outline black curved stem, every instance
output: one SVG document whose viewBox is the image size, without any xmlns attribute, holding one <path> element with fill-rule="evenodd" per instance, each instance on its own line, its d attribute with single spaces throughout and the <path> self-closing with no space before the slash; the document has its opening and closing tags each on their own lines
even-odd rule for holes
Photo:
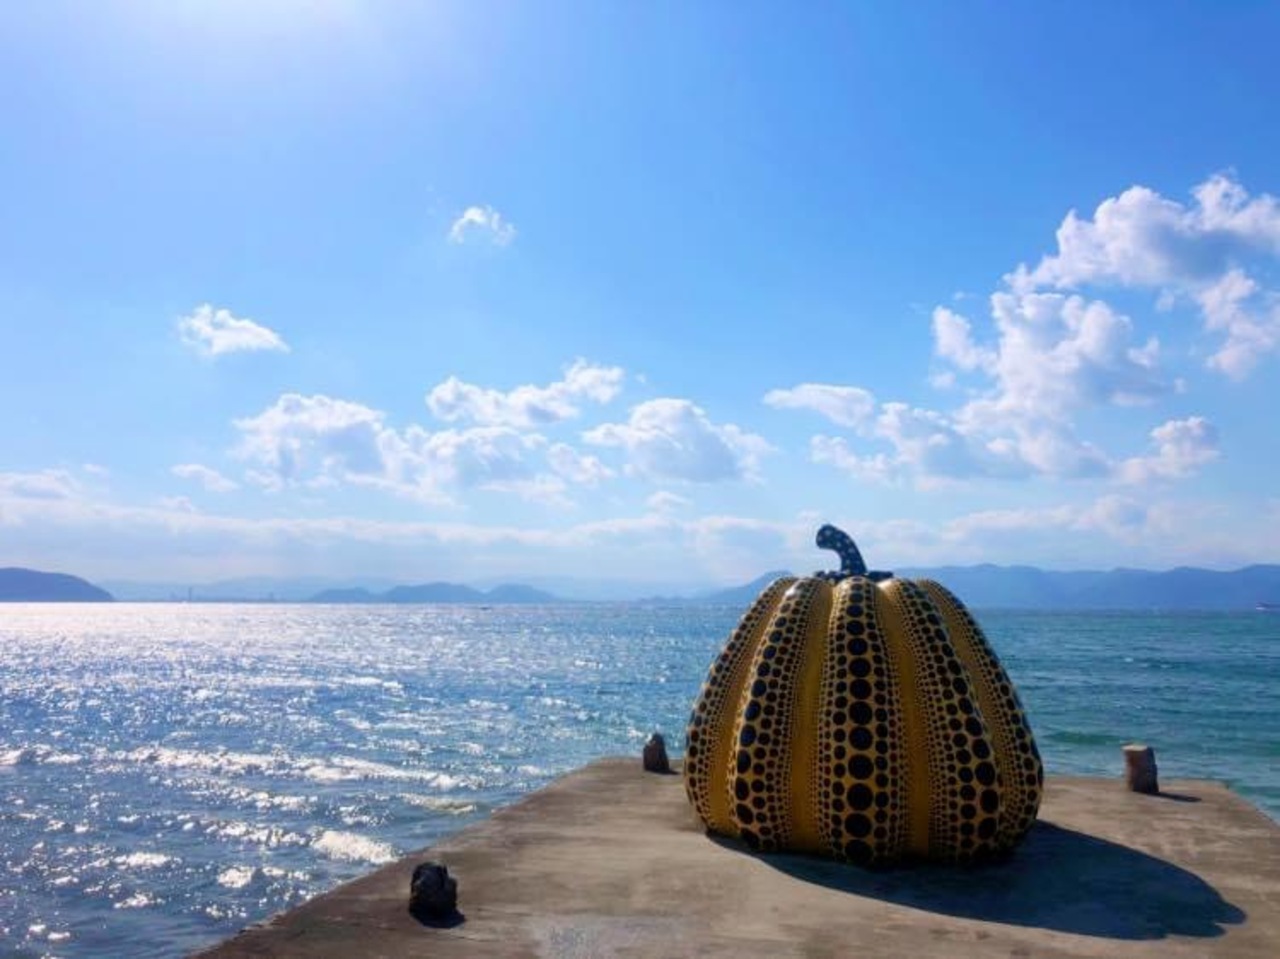
<svg viewBox="0 0 1280 959">
<path fill-rule="evenodd" d="M 839 574 L 843 577 L 856 575 L 864 577 L 867 573 L 867 567 L 860 552 L 853 539 L 843 531 L 829 524 L 825 524 L 817 531 L 816 544 L 819 548 L 833 550 L 839 555 L 841 562 Z"/>
</svg>

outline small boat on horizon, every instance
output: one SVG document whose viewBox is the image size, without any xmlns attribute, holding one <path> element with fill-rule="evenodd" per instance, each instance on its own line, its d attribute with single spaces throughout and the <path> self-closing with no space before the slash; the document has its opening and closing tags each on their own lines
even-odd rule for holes
<svg viewBox="0 0 1280 959">
<path fill-rule="evenodd" d="M 1268 612 L 1280 612 L 1280 603 L 1258 602 L 1255 607 L 1255 611 Z"/>
</svg>

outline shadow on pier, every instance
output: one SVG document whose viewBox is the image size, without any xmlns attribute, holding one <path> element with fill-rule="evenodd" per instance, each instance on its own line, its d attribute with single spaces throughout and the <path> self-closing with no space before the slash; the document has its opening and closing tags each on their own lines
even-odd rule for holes
<svg viewBox="0 0 1280 959">
<path fill-rule="evenodd" d="M 964 869 L 922 865 L 887 871 L 870 871 L 812 857 L 784 854 L 761 856 L 761 861 L 797 879 L 835 890 L 949 916 L 1123 940 L 1154 940 L 1168 936 L 1215 937 L 1225 933 L 1224 925 L 1242 923 L 1247 915 L 1194 873 L 1153 856 L 1113 842 L 1040 821 L 1012 857 L 998 864 Z M 755 856 L 738 843 L 716 838 L 717 843 Z"/>
</svg>

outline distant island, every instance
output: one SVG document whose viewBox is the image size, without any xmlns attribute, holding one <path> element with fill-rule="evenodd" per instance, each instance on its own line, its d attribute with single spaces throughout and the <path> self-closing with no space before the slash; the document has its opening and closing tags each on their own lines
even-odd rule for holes
<svg viewBox="0 0 1280 959">
<path fill-rule="evenodd" d="M 0 568 L 0 602 L 110 602 L 115 600 L 111 594 L 81 578 L 69 574 L 45 572 L 24 568 Z"/>
<path fill-rule="evenodd" d="M 426 584 L 394 587 L 384 592 L 377 593 L 364 588 L 343 588 L 323 590 L 310 598 L 309 602 L 350 604 L 359 603 L 419 604 L 440 603 L 471 604 L 539 604 L 567 602 L 552 594 L 526 585 L 504 584 L 487 591 L 482 591 L 466 585 L 444 582 L 435 582 Z"/>
<path fill-rule="evenodd" d="M 1227 572 L 1185 567 L 1160 572 L 1121 568 L 1108 571 L 1056 572 L 1025 566 L 982 565 L 962 567 L 906 568 L 895 571 L 898 576 L 915 579 L 924 578 L 938 580 L 958 595 L 970 608 L 987 609 L 1075 611 L 1213 611 L 1268 610 L 1280 602 L 1280 565 L 1257 565 Z M 652 605 L 721 605 L 746 606 L 773 580 L 791 573 L 775 570 L 741 586 L 684 596 L 650 597 L 640 601 Z"/>
<path fill-rule="evenodd" d="M 603 599 L 592 595 L 593 580 L 564 581 L 563 590 L 549 582 L 556 592 L 533 585 L 509 582 L 486 588 L 444 581 L 411 586 L 354 577 L 356 585 L 316 579 L 256 578 L 205 584 L 107 582 L 110 593 L 76 577 L 17 569 L 0 570 L 0 601 L 110 601 L 114 596 L 127 601 L 298 602 L 341 604 L 469 604 L 478 605 L 547 604 L 596 601 L 661 605 L 718 605 L 745 608 L 770 581 L 789 573 L 777 569 L 740 586 L 663 595 L 648 594 L 643 584 L 611 583 L 615 596 Z M 1049 571 L 1034 567 L 986 565 L 896 569 L 897 576 L 936 579 L 955 592 L 972 609 L 1095 611 L 1273 611 L 1280 606 L 1280 565 L 1256 565 L 1228 572 L 1186 567 L 1163 571 L 1118 568 L 1106 571 Z"/>
</svg>

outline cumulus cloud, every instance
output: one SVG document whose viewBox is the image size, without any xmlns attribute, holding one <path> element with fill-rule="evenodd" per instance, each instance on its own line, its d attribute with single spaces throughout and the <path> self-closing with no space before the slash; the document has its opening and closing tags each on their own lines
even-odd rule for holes
<svg viewBox="0 0 1280 959">
<path fill-rule="evenodd" d="M 997 360 L 993 350 L 976 347 L 971 336 L 971 325 L 967 319 L 947 307 L 939 306 L 933 311 L 932 320 L 936 352 L 938 356 L 950 361 L 959 369 L 968 371 L 981 370 L 992 371 Z"/>
<path fill-rule="evenodd" d="M 867 481 L 912 481 L 922 488 L 977 477 L 1113 478 L 1130 483 L 1188 477 L 1218 454 L 1212 426 L 1198 416 L 1157 428 L 1155 453 L 1115 457 L 1079 435 L 1076 424 L 1087 410 L 1147 406 L 1188 388 L 1184 379 L 1166 373 L 1167 353 L 1157 336 L 1140 334 L 1132 317 L 1081 288 L 1102 287 L 1155 291 L 1155 310 L 1164 324 L 1181 303 L 1195 307 L 1208 334 L 1222 336 L 1207 365 L 1236 379 L 1244 378 L 1268 354 L 1280 348 L 1280 293 L 1263 286 L 1258 261 L 1280 257 L 1280 202 L 1268 195 L 1252 197 L 1230 177 L 1216 176 L 1195 188 L 1191 204 L 1178 203 L 1139 186 L 1101 203 L 1091 219 L 1070 212 L 1057 234 L 1058 249 L 1033 268 L 1019 266 L 990 297 L 988 317 L 975 320 L 939 304 L 931 316 L 936 367 L 929 378 L 938 388 L 964 387 L 964 403 L 948 410 L 930 410 L 896 402 L 881 403 L 857 386 L 810 383 L 765 394 L 768 406 L 813 409 L 854 436 L 814 436 L 810 442 L 810 457 Z"/>
<path fill-rule="evenodd" d="M 247 476 L 268 490 L 300 485 L 315 487 L 340 484 L 365 486 L 427 501 L 448 503 L 454 490 L 477 489 L 511 493 L 523 498 L 566 504 L 566 484 L 595 485 L 613 474 L 597 457 L 581 454 L 566 444 L 550 444 L 541 434 L 499 425 L 429 431 L 413 424 L 399 430 L 387 423 L 384 412 L 357 403 L 321 395 L 285 394 L 261 413 L 234 421 L 242 437 L 234 452 L 253 466 Z"/>
<path fill-rule="evenodd" d="M 523 385 L 506 392 L 467 383 L 453 376 L 436 386 L 427 394 L 426 403 L 435 417 L 448 422 L 468 420 L 480 425 L 500 425 L 524 428 L 543 427 L 578 416 L 583 401 L 605 404 L 615 398 L 621 390 L 625 374 L 621 367 L 597 365 L 580 358 L 569 366 L 561 379 L 546 386 Z"/>
<path fill-rule="evenodd" d="M 1127 483 L 1143 484 L 1154 479 L 1167 480 L 1182 478 L 1191 475 L 1201 467 L 1217 458 L 1219 454 L 1218 432 L 1212 423 L 1199 415 L 1180 420 L 1171 420 L 1152 430 L 1150 434 L 1154 451 L 1148 455 L 1128 459 L 1120 466 L 1120 478 Z"/>
<path fill-rule="evenodd" d="M 183 341 L 203 355 L 213 357 L 235 352 L 274 351 L 288 352 L 289 347 L 276 332 L 247 318 L 237 318 L 227 309 L 215 309 L 211 304 L 203 304 L 178 322 L 178 330 Z"/>
<path fill-rule="evenodd" d="M 515 226 L 508 221 L 493 207 L 487 206 L 471 206 L 465 209 L 451 225 L 448 236 L 451 243 L 462 244 L 479 238 L 496 246 L 505 247 L 514 240 L 517 232 Z"/>
<path fill-rule="evenodd" d="M 792 388 L 770 390 L 764 397 L 765 404 L 780 409 L 807 409 L 817 412 L 838 425 L 854 428 L 865 426 L 875 409 L 875 399 L 871 393 L 858 387 L 811 383 L 804 383 Z"/>
<path fill-rule="evenodd" d="M 627 422 L 604 424 L 586 432 L 583 437 L 586 442 L 596 445 L 622 448 L 627 453 L 630 469 L 637 474 L 656 479 L 671 479 L 702 483 L 757 478 L 760 459 L 773 449 L 762 437 L 745 431 L 734 424 L 714 424 L 701 408 L 686 399 L 662 398 L 642 403 L 632 409 Z"/>
<path fill-rule="evenodd" d="M 207 491 L 217 493 L 223 493 L 232 491 L 238 488 L 238 484 L 214 469 L 200 464 L 190 463 L 174 465 L 171 469 L 171 473 L 175 476 L 197 482 Z"/>
<path fill-rule="evenodd" d="M 1182 298 L 1198 304 L 1206 331 L 1223 337 L 1208 365 L 1237 380 L 1247 376 L 1263 357 L 1280 347 L 1280 294 L 1257 283 L 1256 274 L 1280 257 L 1280 201 L 1267 194 L 1252 196 L 1232 177 L 1221 173 L 1195 187 L 1190 204 L 1169 199 L 1138 185 L 1102 202 L 1088 219 L 1071 210 L 1057 232 L 1057 251 L 1042 258 L 1035 268 L 1021 266 L 1008 277 L 1010 288 L 1020 293 L 1044 288 L 1061 289 L 1091 285 L 1156 290 L 1160 307 L 1167 310 Z"/>
<path fill-rule="evenodd" d="M 588 486 L 594 486 L 614 475 L 613 471 L 602 463 L 597 457 L 587 454 L 583 454 L 564 443 L 556 443 L 549 447 L 546 454 L 547 462 L 555 474 L 575 483 Z"/>
<path fill-rule="evenodd" d="M 275 404 L 255 416 L 238 419 L 233 423 L 242 435 L 236 454 L 260 467 L 282 485 L 297 482 L 308 472 L 349 476 L 374 476 L 385 472 L 402 445 L 398 437 L 386 427 L 383 413 L 359 404 L 322 395 L 306 396 L 290 393 L 279 397 Z"/>
</svg>

